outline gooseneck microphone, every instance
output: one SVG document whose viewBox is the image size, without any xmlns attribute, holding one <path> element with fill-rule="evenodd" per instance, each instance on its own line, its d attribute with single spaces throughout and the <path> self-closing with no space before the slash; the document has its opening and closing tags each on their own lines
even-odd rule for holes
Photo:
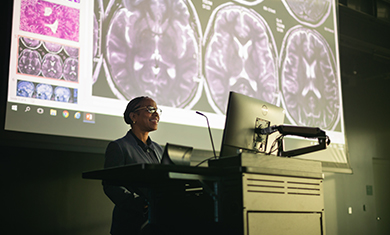
<svg viewBox="0 0 390 235">
<path fill-rule="evenodd" d="M 214 145 L 212 136 L 211 131 L 211 130 L 207 116 L 202 113 L 198 111 L 195 112 L 200 115 L 205 117 L 206 119 L 209 132 L 211 142 L 213 150 L 215 160 L 216 158 L 217 160 L 217 158 Z"/>
</svg>

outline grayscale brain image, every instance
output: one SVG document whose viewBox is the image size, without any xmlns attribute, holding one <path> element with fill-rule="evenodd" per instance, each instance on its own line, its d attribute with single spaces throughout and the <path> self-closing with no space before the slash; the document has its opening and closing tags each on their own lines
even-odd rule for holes
<svg viewBox="0 0 390 235">
<path fill-rule="evenodd" d="M 212 96 L 219 110 L 225 113 L 229 92 L 234 91 L 274 104 L 276 104 L 278 88 L 278 83 L 276 55 L 276 46 L 272 35 L 264 19 L 256 12 L 234 4 L 227 4 L 215 11 L 214 18 L 210 20 L 205 36 L 204 57 L 204 74 Z"/>
<path fill-rule="evenodd" d="M 336 78 L 336 74 L 334 57 L 327 43 L 320 34 L 313 30 L 301 27 L 291 29 L 284 41 L 281 59 L 280 75 L 282 87 L 281 88 L 286 108 L 290 116 L 289 117 L 294 124 L 306 126 L 317 126 L 329 130 L 333 130 L 336 122 L 339 118 L 340 105 L 339 92 L 339 85 Z"/>
<path fill-rule="evenodd" d="M 62 48 L 62 45 L 55 43 L 47 42 L 43 42 L 43 44 L 47 51 L 54 53 L 58 53 Z"/>
<path fill-rule="evenodd" d="M 286 0 L 282 0 L 285 6 L 289 12 L 295 19 L 301 23 L 306 25 L 313 26 L 320 24 L 329 16 L 331 7 L 331 0 L 314 0 L 308 1 Z"/>
<path fill-rule="evenodd" d="M 64 80 L 69 81 L 77 81 L 78 79 L 78 62 L 77 58 L 71 57 L 69 57 L 65 59 L 63 69 L 63 76 Z"/>
<path fill-rule="evenodd" d="M 41 65 L 42 67 L 41 60 L 41 55 L 36 51 L 26 48 L 20 54 L 18 64 L 18 68 L 19 72 L 23 74 L 34 75 L 39 75 L 41 72 Z"/>
<path fill-rule="evenodd" d="M 200 85 L 199 60 L 200 26 L 199 21 L 190 2 L 177 0 L 145 1 L 129 1 L 118 2 L 117 8 L 106 9 L 109 13 L 109 17 L 105 18 L 103 24 L 104 36 L 101 40 L 101 45 L 104 49 L 104 62 L 108 69 L 108 83 L 116 97 L 129 100 L 140 95 L 147 95 L 154 98 L 158 104 L 173 107 L 185 107 L 193 98 Z M 101 16 L 97 17 L 102 20 Z"/>
<path fill-rule="evenodd" d="M 30 38 L 23 37 L 22 39 L 21 37 L 21 39 L 26 46 L 27 47 L 32 49 L 36 49 L 40 46 L 42 42 L 39 40 L 34 39 Z"/>
<path fill-rule="evenodd" d="M 42 75 L 45 77 L 54 78 L 58 79 L 62 76 L 62 72 L 63 62 L 59 55 L 49 53 L 45 55 L 42 62 Z"/>
</svg>

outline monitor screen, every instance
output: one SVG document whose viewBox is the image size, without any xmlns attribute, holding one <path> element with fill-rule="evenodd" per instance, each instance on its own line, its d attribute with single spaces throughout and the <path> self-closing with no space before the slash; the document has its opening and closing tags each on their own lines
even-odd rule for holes
<svg viewBox="0 0 390 235">
<path fill-rule="evenodd" d="M 230 92 L 228 104 L 224 131 L 221 148 L 220 157 L 230 156 L 234 156 L 241 151 L 245 151 L 255 153 L 271 154 L 273 149 L 271 149 L 272 145 L 275 140 L 278 133 L 273 133 L 269 135 L 257 133 L 254 129 L 262 129 L 277 125 L 281 125 L 284 123 L 285 113 L 284 109 L 282 108 L 260 100 L 234 92 Z"/>
<path fill-rule="evenodd" d="M 337 11 L 337 0 L 313 1 L 277 0 L 228 1 L 224 0 L 203 1 L 187 0 L 154 1 L 108 0 L 13 0 L 12 22 L 9 53 L 2 55 L 9 64 L 8 82 L 5 113 L 5 131 L 76 139 L 109 141 L 123 136 L 129 128 L 123 121 L 123 113 L 128 101 L 137 96 L 146 95 L 154 99 L 163 111 L 158 131 L 151 133 L 152 139 L 163 145 L 168 142 L 204 150 L 211 150 L 206 121 L 194 111 L 199 110 L 209 118 L 217 149 L 221 144 L 229 92 L 234 91 L 269 103 L 284 108 L 286 112 L 285 123 L 293 125 L 319 127 L 327 131 L 333 143 L 326 154 L 303 156 L 341 166 L 348 166 L 344 128 L 339 66 Z M 307 144 L 306 140 L 292 138 L 286 144 L 287 148 Z"/>
</svg>

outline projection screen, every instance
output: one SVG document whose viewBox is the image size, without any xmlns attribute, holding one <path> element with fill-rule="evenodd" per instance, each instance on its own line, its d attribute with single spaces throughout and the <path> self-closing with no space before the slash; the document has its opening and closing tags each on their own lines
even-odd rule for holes
<svg viewBox="0 0 390 235">
<path fill-rule="evenodd" d="M 110 1 L 96 0 L 15 0 L 14 4 L 9 67 L 8 96 L 5 130 L 103 140 L 112 140 L 123 136 L 129 128 L 123 121 L 123 111 L 128 101 L 134 97 L 146 95 L 154 99 L 163 111 L 158 131 L 151 133 L 151 138 L 163 146 L 167 142 L 189 146 L 203 150 L 211 150 L 205 117 L 195 114 L 196 110 L 203 112 L 209 119 L 217 151 L 221 143 L 229 91 L 235 91 L 283 107 L 286 111 L 285 124 L 315 127 L 324 129 L 332 142 L 327 150 L 299 156 L 301 158 L 322 161 L 324 167 L 349 168 L 344 126 L 339 64 L 337 10 L 336 0 L 311 1 L 285 0 L 246 0 L 228 1 L 206 0 L 114 0 Z M 286 148 L 293 149 L 315 144 L 314 140 L 291 136 L 286 139 Z"/>
</svg>

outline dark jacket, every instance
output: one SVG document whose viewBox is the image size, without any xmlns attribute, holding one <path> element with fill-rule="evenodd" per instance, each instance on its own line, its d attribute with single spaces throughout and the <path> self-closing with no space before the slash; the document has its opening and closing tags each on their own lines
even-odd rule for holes
<svg viewBox="0 0 390 235">
<path fill-rule="evenodd" d="M 103 181 L 104 192 L 111 200 L 115 204 L 112 221 L 111 234 L 115 235 L 120 234 L 131 234 L 138 230 L 147 219 L 147 213 L 145 213 L 145 207 L 147 204 L 146 198 L 139 190 L 127 185 L 119 186 L 107 181 Z M 140 145 L 135 136 L 129 131 L 125 136 L 117 140 L 110 142 L 106 150 L 104 167 L 107 168 L 139 163 L 154 163 L 158 164 L 161 160 L 163 151 L 162 147 L 148 138 L 148 145 Z M 150 151 L 155 152 L 155 157 L 151 156 Z"/>
</svg>

